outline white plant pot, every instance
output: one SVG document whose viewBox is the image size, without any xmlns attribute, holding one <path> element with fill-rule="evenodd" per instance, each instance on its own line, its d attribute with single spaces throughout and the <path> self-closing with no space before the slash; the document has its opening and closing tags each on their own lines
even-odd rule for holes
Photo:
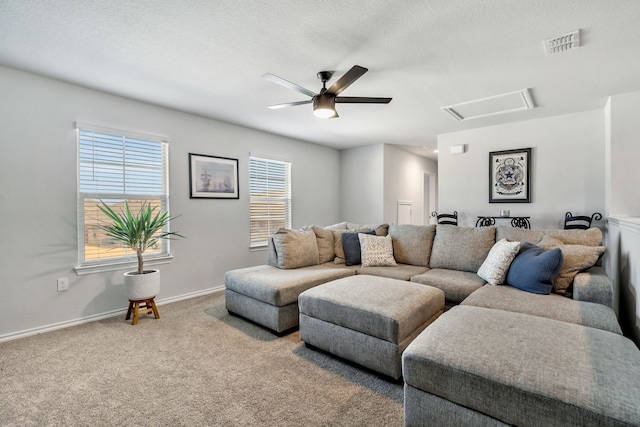
<svg viewBox="0 0 640 427">
<path fill-rule="evenodd" d="M 141 300 L 155 297 L 159 293 L 160 287 L 160 270 L 145 270 L 144 274 L 138 274 L 136 271 L 124 273 L 124 287 L 128 300 Z"/>
</svg>

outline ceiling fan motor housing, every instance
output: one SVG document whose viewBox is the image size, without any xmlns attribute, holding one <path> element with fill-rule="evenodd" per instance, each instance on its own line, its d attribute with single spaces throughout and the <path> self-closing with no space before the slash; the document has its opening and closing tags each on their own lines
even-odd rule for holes
<svg viewBox="0 0 640 427">
<path fill-rule="evenodd" d="M 337 115 L 335 111 L 335 95 L 327 93 L 322 93 L 313 97 L 313 106 L 314 114 L 320 117 L 327 118 L 334 117 Z"/>
</svg>

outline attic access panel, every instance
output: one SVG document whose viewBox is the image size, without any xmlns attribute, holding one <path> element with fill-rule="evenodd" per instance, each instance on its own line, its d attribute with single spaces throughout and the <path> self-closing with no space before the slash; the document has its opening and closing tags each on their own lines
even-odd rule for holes
<svg viewBox="0 0 640 427">
<path fill-rule="evenodd" d="M 450 114 L 457 120 L 461 121 L 512 112 L 535 108 L 528 88 L 521 90 L 507 93 L 465 102 L 440 108 Z"/>
</svg>

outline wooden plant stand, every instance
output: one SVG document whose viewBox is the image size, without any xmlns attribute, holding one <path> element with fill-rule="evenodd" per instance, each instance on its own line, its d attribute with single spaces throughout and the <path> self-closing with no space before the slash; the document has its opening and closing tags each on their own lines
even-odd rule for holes
<svg viewBox="0 0 640 427">
<path fill-rule="evenodd" d="M 129 304 L 125 320 L 129 320 L 133 311 L 133 316 L 132 325 L 136 325 L 138 321 L 138 317 L 140 310 L 145 310 L 147 314 L 153 313 L 155 316 L 155 320 L 160 318 L 155 302 L 155 297 L 139 300 L 129 300 Z"/>
</svg>

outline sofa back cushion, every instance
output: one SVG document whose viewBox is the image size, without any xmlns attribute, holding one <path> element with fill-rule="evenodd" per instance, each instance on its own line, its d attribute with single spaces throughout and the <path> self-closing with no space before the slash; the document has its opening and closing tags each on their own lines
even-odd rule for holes
<svg viewBox="0 0 640 427">
<path fill-rule="evenodd" d="M 389 234 L 392 238 L 393 250 L 393 255 L 397 263 L 428 267 L 431 255 L 433 242 L 436 231 L 436 225 L 429 225 L 423 226 L 404 224 L 393 224 L 389 226 Z"/>
<path fill-rule="evenodd" d="M 590 228 L 586 230 L 574 230 L 552 229 L 547 230 L 537 229 L 526 229 L 507 226 L 498 226 L 496 229 L 496 241 L 504 239 L 511 241 L 529 242 L 537 245 L 545 236 L 552 237 L 561 241 L 566 244 L 571 244 L 589 246 L 597 246 L 601 244 L 602 240 L 602 231 L 598 228 Z"/>
<path fill-rule="evenodd" d="M 335 240 L 333 230 L 341 229 L 342 230 L 346 230 L 346 222 L 345 222 L 323 227 L 312 225 L 311 228 L 316 236 L 316 242 L 318 247 L 319 257 L 319 263 L 321 264 L 333 261 L 335 257 L 335 251 L 334 246 Z"/>
<path fill-rule="evenodd" d="M 384 236 L 388 235 L 389 224 L 385 223 L 377 224 L 359 224 L 348 222 L 346 224 L 346 228 L 351 231 L 374 230 L 377 236 Z"/>
<path fill-rule="evenodd" d="M 277 267 L 283 269 L 291 269 L 304 267 L 319 264 L 319 256 L 315 233 L 311 230 L 298 231 L 290 229 L 281 228 L 276 231 L 272 237 L 275 250 L 277 257 Z"/>
<path fill-rule="evenodd" d="M 495 242 L 495 227 L 462 227 L 450 225 L 437 225 L 436 232 L 431 253 L 430 263 L 429 268 L 449 269 L 476 273 L 484 261 Z"/>
<path fill-rule="evenodd" d="M 527 229 L 502 225 L 496 227 L 496 241 L 499 241 L 503 239 L 514 242 L 529 242 L 535 245 L 536 244 L 541 241 L 545 234 L 545 230 L 535 229 Z"/>
</svg>

